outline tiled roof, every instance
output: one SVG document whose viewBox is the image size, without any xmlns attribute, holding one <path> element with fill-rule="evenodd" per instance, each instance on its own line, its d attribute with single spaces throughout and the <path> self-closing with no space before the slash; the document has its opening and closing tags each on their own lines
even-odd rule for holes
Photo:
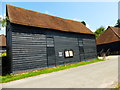
<svg viewBox="0 0 120 90">
<path fill-rule="evenodd" d="M 45 28 L 56 30 L 70 32 L 81 33 L 90 34 L 94 34 L 93 32 L 80 22 L 71 20 L 65 19 L 58 17 L 45 14 L 29 10 L 13 6 L 9 5 L 7 5 L 7 9 L 8 17 L 10 21 L 11 22 L 17 24 L 23 25 L 36 27 Z"/>
<path fill-rule="evenodd" d="M 6 46 L 6 39 L 5 35 L 1 34 L 3 35 L 0 35 L 0 46 Z"/>
<path fill-rule="evenodd" d="M 97 45 L 102 44 L 112 43 L 113 42 L 120 41 L 120 28 L 116 27 L 113 27 L 109 26 L 106 31 L 102 34 L 96 39 Z"/>
</svg>

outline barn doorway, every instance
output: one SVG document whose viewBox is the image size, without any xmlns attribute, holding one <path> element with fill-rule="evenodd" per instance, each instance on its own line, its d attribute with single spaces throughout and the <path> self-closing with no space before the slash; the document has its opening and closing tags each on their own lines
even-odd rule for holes
<svg viewBox="0 0 120 90">
<path fill-rule="evenodd" d="M 47 65 L 48 63 L 48 67 L 53 66 L 55 66 L 56 65 L 55 60 L 55 52 L 54 47 L 47 47 L 47 52 L 48 60 Z"/>
<path fill-rule="evenodd" d="M 56 65 L 55 54 L 54 41 L 54 40 L 53 36 L 47 36 L 47 63 L 48 67 L 51 67 Z"/>
</svg>

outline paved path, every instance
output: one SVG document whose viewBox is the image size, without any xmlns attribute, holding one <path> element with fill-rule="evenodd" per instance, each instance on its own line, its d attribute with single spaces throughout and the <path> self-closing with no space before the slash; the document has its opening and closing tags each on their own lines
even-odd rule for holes
<svg viewBox="0 0 120 90">
<path fill-rule="evenodd" d="M 41 75 L 24 79 L 11 82 L 3 84 L 3 88 L 104 88 L 108 87 L 112 84 L 118 80 L 118 57 L 114 56 L 116 57 L 110 57 L 111 60 L 104 61 L 92 64 L 87 65 L 74 68 L 57 72 Z"/>
</svg>

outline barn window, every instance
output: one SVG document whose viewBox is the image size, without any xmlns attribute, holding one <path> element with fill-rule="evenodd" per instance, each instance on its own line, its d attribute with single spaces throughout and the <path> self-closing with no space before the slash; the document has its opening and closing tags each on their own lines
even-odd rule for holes
<svg viewBox="0 0 120 90">
<path fill-rule="evenodd" d="M 54 47 L 54 38 L 51 36 L 47 36 L 47 47 Z"/>
<path fill-rule="evenodd" d="M 68 57 L 73 57 L 74 55 L 73 50 L 65 50 L 65 55 L 66 59 Z"/>
<path fill-rule="evenodd" d="M 73 57 L 73 51 L 71 49 L 69 52 L 69 56 L 72 57 Z"/>
<path fill-rule="evenodd" d="M 69 51 L 65 51 L 65 57 L 69 57 Z"/>
</svg>

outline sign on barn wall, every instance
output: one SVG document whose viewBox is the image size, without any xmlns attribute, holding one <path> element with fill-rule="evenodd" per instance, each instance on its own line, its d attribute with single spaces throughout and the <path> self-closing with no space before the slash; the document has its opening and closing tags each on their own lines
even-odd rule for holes
<svg viewBox="0 0 120 90">
<path fill-rule="evenodd" d="M 62 52 L 58 52 L 60 58 L 61 56 L 62 58 L 63 54 Z"/>
</svg>

